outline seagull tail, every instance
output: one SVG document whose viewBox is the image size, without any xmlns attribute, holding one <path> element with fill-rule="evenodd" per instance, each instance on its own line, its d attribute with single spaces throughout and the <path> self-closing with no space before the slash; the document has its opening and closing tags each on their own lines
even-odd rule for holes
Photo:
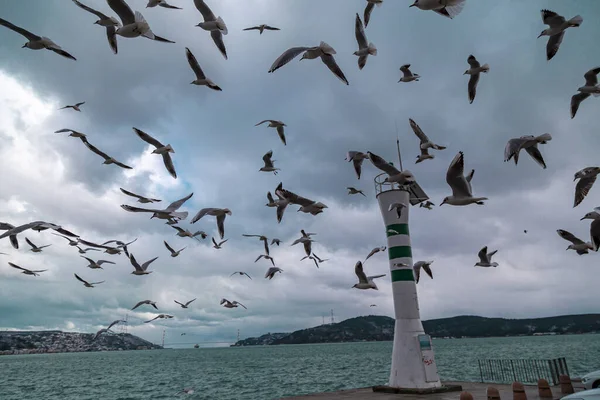
<svg viewBox="0 0 600 400">
<path fill-rule="evenodd" d="M 490 68 L 488 64 L 487 63 L 483 65 L 479 68 L 481 68 L 481 72 L 485 73 L 489 72 Z"/>
<path fill-rule="evenodd" d="M 484 200 L 488 200 L 488 198 L 482 197 L 481 198 L 477 198 L 477 201 L 475 203 L 479 205 L 485 205 Z"/>
<path fill-rule="evenodd" d="M 376 46 L 372 43 L 369 43 L 368 48 L 368 53 L 371 55 L 376 56 L 377 54 L 377 50 Z"/>
<path fill-rule="evenodd" d="M 544 143 L 551 140 L 552 138 L 551 134 L 547 133 L 545 133 L 541 135 L 536 137 L 536 140 L 540 143 Z"/>
<path fill-rule="evenodd" d="M 583 22 L 583 18 L 579 15 L 577 15 L 569 20 L 568 22 L 569 26 L 574 27 L 579 27 L 582 23 Z"/>
</svg>

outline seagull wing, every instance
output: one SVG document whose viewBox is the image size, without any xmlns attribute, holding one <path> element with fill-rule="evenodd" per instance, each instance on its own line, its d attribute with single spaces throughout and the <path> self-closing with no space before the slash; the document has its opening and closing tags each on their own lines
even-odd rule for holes
<svg viewBox="0 0 600 400">
<path fill-rule="evenodd" d="M 144 300 L 139 302 L 130 310 L 133 310 L 137 308 L 142 305 L 147 304 L 149 304 L 149 301 L 148 300 Z"/>
<path fill-rule="evenodd" d="M 272 159 L 273 151 L 271 150 L 267 152 L 262 158 L 265 165 L 265 167 L 273 167 L 273 163 L 271 157 Z"/>
<path fill-rule="evenodd" d="M 203 0 L 194 0 L 194 5 L 203 16 L 205 22 L 212 21 L 216 21 L 216 17 L 212 11 L 208 6 Z"/>
<path fill-rule="evenodd" d="M 194 298 L 194 299 L 189 301 L 184 305 L 187 306 L 192 303 L 192 302 L 196 300 L 196 298 Z"/>
<path fill-rule="evenodd" d="M 546 9 L 542 9 L 541 12 L 542 19 L 544 24 L 548 25 L 551 27 L 555 27 L 561 25 L 565 22 L 565 18 L 554 12 Z"/>
<path fill-rule="evenodd" d="M 433 274 L 429 264 L 425 263 L 422 268 L 424 268 L 423 269 L 432 280 L 433 278 Z"/>
<path fill-rule="evenodd" d="M 469 55 L 467 61 L 471 68 L 478 68 L 480 67 L 480 63 L 479 62 L 473 55 Z"/>
<path fill-rule="evenodd" d="M 161 213 L 165 212 L 163 210 L 153 209 L 149 209 L 143 208 L 127 205 L 121 205 L 121 208 L 129 212 L 146 212 L 157 213 Z"/>
<path fill-rule="evenodd" d="M 1 18 L 0 19 L 0 25 L 8 28 L 22 35 L 28 39 L 28 40 L 32 41 L 41 39 L 41 37 L 34 34 L 9 22 Z"/>
<path fill-rule="evenodd" d="M 372 256 L 381 250 L 377 247 L 372 250 L 371 251 L 368 255 L 365 260 L 365 262 Z"/>
<path fill-rule="evenodd" d="M 487 253 L 488 248 L 489 247 L 485 246 L 479 251 L 478 256 L 482 264 L 483 263 L 489 263 L 490 261 L 490 260 Z"/>
<path fill-rule="evenodd" d="M 34 244 L 27 238 L 25 238 L 26 242 L 34 249 L 35 249 L 39 248 Z"/>
<path fill-rule="evenodd" d="M 106 160 L 110 159 L 111 157 L 106 154 L 90 143 L 82 138 L 82 140 L 86 147 L 93 152 L 100 156 Z"/>
<path fill-rule="evenodd" d="M 135 23 L 135 15 L 131 9 L 128 5 L 124 0 L 106 0 L 110 8 L 118 15 L 122 22 L 123 26 Z"/>
<path fill-rule="evenodd" d="M 359 280 L 359 283 L 368 283 L 368 281 L 367 277 L 364 272 L 362 262 L 358 260 L 355 266 L 355 273 L 357 276 Z"/>
<path fill-rule="evenodd" d="M 557 232 L 560 237 L 576 245 L 584 243 L 582 240 L 578 238 L 574 235 L 566 230 L 558 229 Z"/>
<path fill-rule="evenodd" d="M 547 60 L 551 60 L 556 54 L 559 48 L 565 34 L 564 30 L 559 33 L 555 35 L 550 36 L 546 47 Z"/>
<path fill-rule="evenodd" d="M 158 257 L 155 257 L 145 262 L 141 265 L 141 269 L 144 271 L 146 271 L 151 263 L 155 261 Z"/>
<path fill-rule="evenodd" d="M 214 43 L 226 60 L 227 60 L 228 56 L 227 57 L 227 52 L 223 39 L 223 35 L 221 31 L 219 30 L 214 30 L 210 32 L 210 34 Z"/>
<path fill-rule="evenodd" d="M 284 132 L 284 127 L 282 126 L 277 126 L 276 129 L 277 133 L 284 145 L 286 145 L 286 140 Z"/>
<path fill-rule="evenodd" d="M 87 257 L 83 256 L 79 256 L 86 259 L 90 264 L 94 264 L 95 262 L 91 259 Z"/>
<path fill-rule="evenodd" d="M 419 139 L 421 144 L 424 143 L 429 142 L 429 138 L 427 137 L 419 126 L 413 119 L 409 118 L 409 122 L 410 126 L 415 134 Z"/>
<path fill-rule="evenodd" d="M 515 165 L 517 165 L 518 161 L 519 153 L 522 148 L 523 144 L 527 142 L 531 137 L 522 137 L 510 139 L 507 143 L 505 147 L 504 154 L 504 162 L 508 161 L 514 157 Z"/>
<path fill-rule="evenodd" d="M 84 104 L 85 104 L 85 100 L 84 102 L 80 102 L 75 104 L 75 107 L 78 107 Z"/>
<path fill-rule="evenodd" d="M 571 113 L 571 118 L 574 118 L 577 112 L 581 102 L 591 96 L 590 95 L 589 93 L 578 93 L 574 95 L 573 95 L 571 99 L 571 105 L 570 103 Z"/>
<path fill-rule="evenodd" d="M 118 166 L 125 169 L 131 169 L 133 168 L 117 160 L 116 159 L 113 163 Z"/>
<path fill-rule="evenodd" d="M 8 262 L 9 266 L 10 266 L 17 269 L 24 271 L 29 271 L 28 269 L 24 268 L 21 267 L 11 262 Z"/>
<path fill-rule="evenodd" d="M 140 265 L 135 258 L 133 254 L 130 254 L 130 258 L 129 256 L 130 262 L 136 271 L 144 272 L 142 271 L 144 271 Z"/>
<path fill-rule="evenodd" d="M 101 19 L 108 19 L 108 16 L 90 7 L 83 4 L 77 0 L 72 0 L 74 4 L 86 11 L 87 11 L 95 15 Z"/>
<path fill-rule="evenodd" d="M 370 20 L 370 17 L 375 5 L 376 4 L 368 2 L 365 8 L 364 13 L 364 23 L 365 27 L 367 27 Z"/>
<path fill-rule="evenodd" d="M 126 190 L 122 188 L 120 188 L 121 192 L 129 196 L 134 197 L 140 199 L 145 199 L 145 197 L 138 195 L 132 192 Z"/>
<path fill-rule="evenodd" d="M 347 85 L 349 85 L 349 83 L 347 79 L 342 71 L 336 62 L 334 56 L 330 54 L 324 53 L 320 55 L 320 57 L 323 63 L 328 67 L 330 71 L 334 73 L 334 75 Z"/>
<path fill-rule="evenodd" d="M 194 216 L 190 222 L 192 224 L 196 222 L 206 215 L 210 212 L 216 210 L 215 208 L 203 208 Z"/>
<path fill-rule="evenodd" d="M 197 60 L 189 48 L 186 47 L 186 54 L 188 62 L 190 66 L 194 72 L 198 80 L 199 79 L 206 79 L 206 77 L 199 64 Z"/>
<path fill-rule="evenodd" d="M 312 47 L 293 47 L 284 51 L 273 63 L 268 72 L 271 73 L 282 67 L 298 56 L 300 54 L 311 48 Z"/>
<path fill-rule="evenodd" d="M 123 320 L 116 320 L 112 322 L 106 329 L 107 331 L 110 330 L 111 327 L 119 323 L 124 322 Z"/>
<path fill-rule="evenodd" d="M 368 152 L 369 158 L 375 167 L 381 170 L 391 176 L 394 175 L 400 174 L 400 171 L 386 161 L 381 157 L 373 153 Z"/>
<path fill-rule="evenodd" d="M 224 235 L 224 223 L 226 216 L 226 214 L 221 214 L 216 217 L 218 231 L 221 239 L 223 239 Z"/>
<path fill-rule="evenodd" d="M 258 30 L 261 28 L 258 26 L 253 26 L 255 27 L 251 27 L 243 29 L 245 31 L 254 30 Z"/>
<path fill-rule="evenodd" d="M 584 77 L 586 82 L 586 86 L 594 86 L 598 84 L 598 76 L 597 76 L 600 72 L 600 67 L 597 67 L 590 70 L 584 74 Z"/>
<path fill-rule="evenodd" d="M 469 183 L 464 176 L 464 155 L 461 150 L 455 157 L 451 163 L 447 171 L 446 178 L 446 183 L 450 186 L 455 197 L 471 197 L 471 188 Z"/>
<path fill-rule="evenodd" d="M 592 176 L 587 176 L 580 179 L 576 185 L 575 191 L 574 208 L 581 203 L 587 195 L 595 182 L 598 175 L 594 175 Z"/>
<path fill-rule="evenodd" d="M 134 133 L 144 141 L 152 145 L 157 148 L 160 148 L 165 146 L 159 141 L 143 131 L 134 127 L 133 128 Z"/>
<path fill-rule="evenodd" d="M 174 302 L 183 307 L 184 307 L 184 304 L 181 303 L 176 300 L 174 300 Z"/>
<path fill-rule="evenodd" d="M 167 249 L 172 253 L 175 253 L 174 249 L 165 241 L 164 240 L 164 244 Z"/>
<path fill-rule="evenodd" d="M 163 211 L 169 212 L 173 212 L 180 208 L 183 204 L 193 196 L 193 192 L 187 196 L 172 203 Z"/>
<path fill-rule="evenodd" d="M 74 274 L 75 278 L 81 282 L 85 284 L 88 284 L 89 286 L 89 283 L 80 277 L 76 274 Z"/>
<path fill-rule="evenodd" d="M 266 25 L 265 24 L 264 29 L 268 30 L 272 30 L 277 31 L 281 29 L 279 28 L 274 27 L 267 25 Z"/>
<path fill-rule="evenodd" d="M 116 32 L 117 28 L 114 26 L 107 26 L 106 29 L 107 40 L 110 47 L 114 54 L 118 54 L 118 46 Z"/>
<path fill-rule="evenodd" d="M 175 169 L 172 158 L 168 152 L 167 153 L 163 153 L 162 156 L 165 167 L 170 174 L 173 178 L 177 178 L 176 170 Z"/>
<path fill-rule="evenodd" d="M 479 80 L 480 74 L 478 73 L 476 74 L 471 74 L 468 84 L 468 94 L 470 103 L 473 103 L 474 99 L 475 99 L 477 86 Z"/>
<path fill-rule="evenodd" d="M 352 160 L 354 169 L 358 179 L 360 179 L 361 171 L 362 164 L 364 160 L 363 158 L 359 159 L 354 159 Z"/>
<path fill-rule="evenodd" d="M 546 165 L 542 155 L 537 146 L 537 144 L 533 145 L 525 148 L 525 151 L 541 166 L 545 169 L 546 169 Z"/>
<path fill-rule="evenodd" d="M 359 49 L 367 48 L 368 44 L 366 36 L 364 29 L 363 24 L 358 13 L 356 13 L 355 24 L 355 35 L 358 45 Z"/>
</svg>

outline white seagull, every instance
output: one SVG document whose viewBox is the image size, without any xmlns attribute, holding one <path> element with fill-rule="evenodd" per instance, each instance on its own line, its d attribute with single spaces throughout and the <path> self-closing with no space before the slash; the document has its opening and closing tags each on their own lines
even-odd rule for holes
<svg viewBox="0 0 600 400">
<path fill-rule="evenodd" d="M 139 203 L 149 203 L 160 202 L 163 200 L 157 199 L 155 199 L 138 195 L 132 192 L 126 190 L 122 188 L 120 188 L 121 192 L 127 195 L 132 197 L 137 198 Z"/>
<path fill-rule="evenodd" d="M 77 0 L 72 0 L 76 5 L 84 10 L 96 15 L 99 19 L 93 23 L 106 28 L 106 33 L 109 45 L 114 54 L 118 54 L 118 49 L 116 35 L 116 29 L 122 25 L 116 18 L 108 16 L 90 7 L 83 4 Z"/>
<path fill-rule="evenodd" d="M 347 187 L 348 193 L 348 195 L 361 194 L 365 197 L 367 197 L 366 196 L 362 190 L 359 190 L 353 187 Z"/>
<path fill-rule="evenodd" d="M 221 249 L 223 244 L 228 241 L 228 239 L 220 241 L 221 242 L 216 242 L 214 237 L 212 237 L 213 247 L 213 248 L 217 249 Z"/>
<path fill-rule="evenodd" d="M 368 157 L 374 166 L 379 169 L 388 174 L 388 177 L 384 178 L 384 182 L 389 183 L 397 183 L 400 185 L 412 184 L 415 180 L 413 175 L 409 170 L 400 171 L 381 157 L 371 152 L 367 152 Z"/>
<path fill-rule="evenodd" d="M 188 308 L 189 304 L 190 304 L 197 299 L 195 298 L 191 300 L 185 303 L 185 304 L 180 302 L 176 300 L 173 301 L 182 307 L 180 308 Z"/>
<path fill-rule="evenodd" d="M 259 169 L 259 171 L 268 172 L 272 172 L 276 175 L 277 175 L 277 171 L 281 169 L 275 168 L 274 165 L 274 161 L 276 160 L 272 160 L 273 151 L 269 150 L 262 158 L 264 163 L 264 166 Z"/>
<path fill-rule="evenodd" d="M 357 261 L 355 268 L 355 272 L 360 282 L 352 286 L 354 288 L 366 290 L 364 289 L 373 289 L 378 290 L 377 286 L 373 280 L 377 278 L 384 277 L 386 274 L 372 276 L 368 276 L 364 273 L 363 266 L 361 261 Z"/>
<path fill-rule="evenodd" d="M 270 254 L 269 249 L 268 239 L 266 236 L 262 235 L 247 234 L 243 234 L 242 236 L 247 237 L 257 237 L 261 241 L 264 243 L 265 252 L 266 256 Z"/>
<path fill-rule="evenodd" d="M 420 209 L 421 208 L 425 208 L 429 210 L 432 210 L 432 208 L 435 204 L 430 201 L 426 201 L 419 204 Z"/>
<path fill-rule="evenodd" d="M 264 258 L 267 260 L 270 260 L 273 266 L 275 266 L 274 260 L 271 256 L 267 255 L 259 255 L 255 261 L 255 264 L 259 259 Z"/>
<path fill-rule="evenodd" d="M 275 120 L 264 120 L 254 125 L 258 126 L 266 122 L 270 122 L 269 123 L 268 127 L 275 128 L 276 128 L 277 133 L 283 144 L 286 145 L 286 140 L 284 131 L 284 127 L 287 125 L 281 121 Z"/>
<path fill-rule="evenodd" d="M 400 217 L 401 219 L 402 209 L 406 207 L 404 204 L 400 203 L 391 203 L 389 207 L 388 206 L 388 211 L 396 210 L 398 220 Z"/>
<path fill-rule="evenodd" d="M 593 250 L 597 252 L 600 247 L 600 207 L 596 207 L 593 211 L 586 214 L 581 220 L 587 219 L 591 219 L 593 220 L 590 226 L 590 234 L 591 242 L 593 246 Z"/>
<path fill-rule="evenodd" d="M 76 274 L 74 274 L 75 278 L 84 284 L 85 287 L 89 288 L 93 288 L 95 284 L 96 285 L 102 283 L 106 282 L 105 281 L 93 282 L 88 282 L 80 277 Z"/>
<path fill-rule="evenodd" d="M 39 253 L 42 252 L 43 248 L 45 248 L 51 246 L 51 244 L 47 245 L 39 246 L 39 247 L 37 246 L 27 238 L 25 238 L 26 242 L 31 246 L 31 251 L 35 253 Z"/>
<path fill-rule="evenodd" d="M 243 307 L 243 308 L 247 309 L 247 307 L 237 301 L 233 301 L 231 302 L 228 300 L 224 298 L 220 301 L 221 306 L 222 305 L 226 308 L 235 308 L 239 306 Z"/>
<path fill-rule="evenodd" d="M 452 195 L 445 197 L 440 205 L 447 204 L 458 206 L 463 206 L 475 203 L 482 206 L 487 197 L 473 197 L 471 183 L 474 173 L 474 169 L 470 172 L 468 176 L 464 176 L 464 155 L 461 150 L 453 159 L 447 171 L 446 177 L 446 181 L 452 190 Z"/>
<path fill-rule="evenodd" d="M 194 238 L 199 241 L 201 241 L 196 237 L 200 235 L 202 239 L 205 239 L 208 235 L 203 231 L 197 231 L 193 233 L 187 229 L 184 229 L 178 226 L 171 225 L 171 227 L 178 231 L 176 235 L 180 237 L 185 237 Z"/>
<path fill-rule="evenodd" d="M 39 273 L 47 271 L 47 269 L 43 270 L 30 270 L 19 266 L 13 263 L 9 262 L 8 261 L 9 266 L 13 267 L 13 268 L 21 270 L 23 274 L 28 275 L 35 276 L 39 276 Z"/>
<path fill-rule="evenodd" d="M 489 253 L 488 252 L 488 248 L 489 247 L 485 246 L 479 251 L 478 256 L 480 260 L 480 261 L 475 264 L 474 266 L 485 267 L 497 267 L 499 263 L 495 262 L 491 262 L 491 260 L 492 256 L 496 254 L 498 250 L 493 251 Z"/>
<path fill-rule="evenodd" d="M 451 19 L 458 15 L 462 10 L 464 6 L 465 0 L 416 0 L 413 4 L 408 7 L 412 7 L 415 6 L 422 10 L 431 10 L 443 16 L 447 17 Z"/>
<path fill-rule="evenodd" d="M 37 50 L 46 49 L 54 52 L 64 57 L 74 60 L 77 59 L 64 50 L 50 39 L 46 37 L 41 37 L 32 33 L 9 22 L 1 18 L 0 19 L 0 26 L 4 26 L 22 35 L 29 40 L 21 48 L 28 48 L 33 50 Z"/>
<path fill-rule="evenodd" d="M 177 178 L 177 176 L 173 162 L 170 153 L 174 153 L 173 147 L 169 144 L 165 145 L 148 134 L 134 127 L 133 128 L 134 133 L 144 141 L 151 145 L 155 147 L 151 154 L 157 154 L 162 156 L 165 167 L 170 174 L 173 178 Z"/>
<path fill-rule="evenodd" d="M 356 13 L 355 24 L 355 35 L 358 45 L 359 49 L 352 54 L 358 56 L 358 66 L 361 71 L 366 64 L 369 55 L 377 56 L 377 48 L 373 43 L 369 43 L 366 37 L 364 29 L 363 24 L 358 13 Z"/>
<path fill-rule="evenodd" d="M 169 250 L 171 254 L 170 254 L 173 258 L 178 256 L 187 246 L 180 249 L 181 250 L 175 251 L 165 240 L 164 243 L 165 247 Z"/>
<path fill-rule="evenodd" d="M 164 209 L 148 209 L 142 208 L 126 205 L 121 205 L 121 208 L 129 212 L 146 212 L 153 213 L 151 218 L 168 219 L 175 219 L 182 220 L 188 217 L 188 212 L 176 212 L 183 204 L 193 196 L 193 192 L 187 196 L 172 203 Z"/>
<path fill-rule="evenodd" d="M 418 124 L 411 118 L 409 118 L 409 124 L 416 136 L 419 138 L 420 142 L 421 155 L 417 156 L 417 160 L 416 163 L 419 163 L 427 159 L 433 159 L 435 155 L 431 155 L 428 153 L 428 149 L 443 150 L 447 147 L 438 145 L 432 142 L 428 137 L 422 130 Z"/>
<path fill-rule="evenodd" d="M 412 73 L 409 68 L 410 68 L 411 64 L 405 64 L 400 67 L 400 70 L 403 74 L 403 76 L 399 79 L 398 83 L 402 82 L 406 82 L 419 81 L 420 75 Z"/>
<path fill-rule="evenodd" d="M 385 251 L 387 247 L 385 246 L 381 246 L 383 247 L 377 247 L 373 248 L 365 259 L 365 262 L 372 256 L 379 252 L 381 252 Z"/>
<path fill-rule="evenodd" d="M 281 273 L 284 271 L 280 268 L 276 267 L 270 267 L 267 271 L 265 275 L 265 278 L 267 278 L 270 280 L 274 277 L 277 272 Z"/>
<path fill-rule="evenodd" d="M 479 61 L 472 55 L 469 55 L 467 61 L 471 68 L 465 71 L 463 75 L 471 75 L 468 84 L 468 96 L 471 105 L 475 99 L 478 82 L 480 77 L 480 73 L 488 73 L 490 69 L 489 64 L 480 65 Z"/>
<path fill-rule="evenodd" d="M 227 53 L 225 45 L 223 41 L 223 35 L 227 35 L 228 31 L 226 25 L 221 17 L 216 17 L 206 3 L 202 0 L 194 0 L 194 3 L 199 12 L 203 15 L 204 22 L 195 25 L 205 30 L 210 32 L 213 41 L 226 60 L 227 58 Z"/>
<path fill-rule="evenodd" d="M 115 263 L 111 261 L 101 260 L 95 261 L 89 258 L 84 256 L 79 256 L 87 260 L 90 263 L 86 266 L 89 268 L 94 269 L 102 269 L 101 265 L 104 264 L 115 264 Z"/>
<path fill-rule="evenodd" d="M 248 277 L 249 279 L 253 279 L 245 272 L 241 271 L 237 271 L 233 273 L 229 276 L 237 275 L 235 274 L 243 276 L 244 275 Z"/>
<path fill-rule="evenodd" d="M 585 242 L 566 230 L 558 229 L 557 232 L 560 237 L 572 243 L 568 246 L 566 250 L 575 250 L 579 255 L 588 254 L 590 250 L 594 250 L 593 244 L 589 242 Z"/>
<path fill-rule="evenodd" d="M 189 48 L 186 47 L 186 56 L 189 64 L 191 68 L 194 72 L 197 78 L 189 84 L 192 84 L 202 86 L 207 86 L 207 87 L 216 91 L 222 91 L 222 89 L 212 81 L 209 79 L 207 79 L 197 60 Z"/>
<path fill-rule="evenodd" d="M 158 309 L 156 305 L 156 302 L 151 300 L 144 300 L 139 302 L 130 310 L 134 310 L 142 305 L 149 305 L 153 306 L 157 311 Z"/>
<path fill-rule="evenodd" d="M 255 30 L 259 30 L 259 31 L 262 36 L 263 31 L 266 30 L 270 30 L 277 31 L 281 29 L 264 24 L 261 24 L 261 25 L 251 27 L 243 29 L 244 31 Z"/>
<path fill-rule="evenodd" d="M 80 107 L 81 105 L 85 104 L 85 100 L 84 102 L 80 102 L 73 105 L 67 105 L 59 109 L 59 110 L 64 109 L 71 108 L 76 111 L 81 112 Z"/>
<path fill-rule="evenodd" d="M 358 151 L 348 151 L 345 160 L 352 163 L 358 179 L 360 179 L 361 171 L 362 164 L 364 160 L 368 158 L 368 155 L 362 152 Z"/>
<path fill-rule="evenodd" d="M 131 272 L 131 274 L 138 275 L 146 275 L 151 273 L 154 271 L 147 271 L 149 265 L 157 259 L 158 257 L 153 258 L 145 262 L 141 265 L 138 263 L 133 254 L 130 254 L 129 259 L 135 270 Z"/>
<path fill-rule="evenodd" d="M 147 323 L 151 322 L 157 319 L 170 319 L 174 317 L 172 315 L 164 314 L 160 314 L 154 318 L 150 320 L 145 321 L 143 322 Z"/>
<path fill-rule="evenodd" d="M 566 29 L 570 27 L 579 27 L 583 21 L 582 17 L 578 15 L 567 21 L 564 17 L 552 11 L 544 9 L 541 12 L 543 23 L 549 26 L 549 28 L 543 30 L 538 37 L 539 38 L 543 36 L 549 36 L 548 42 L 546 48 L 547 61 L 551 60 L 556 54 L 563 39 Z"/>
<path fill-rule="evenodd" d="M 421 269 L 432 279 L 433 279 L 433 275 L 430 266 L 433 262 L 434 261 L 417 261 L 417 262 L 413 264 L 413 270 L 415 274 L 416 283 L 418 284 L 420 279 L 420 273 Z"/>
<path fill-rule="evenodd" d="M 518 162 L 519 152 L 524 149 L 542 168 L 546 169 L 546 165 L 541 153 L 536 145 L 541 144 L 545 144 L 553 138 L 548 132 L 539 136 L 528 135 L 517 138 L 510 139 L 507 144 L 504 152 L 505 162 L 509 161 L 513 157 L 516 166 Z"/>
<path fill-rule="evenodd" d="M 227 208 L 203 208 L 192 218 L 191 223 L 193 224 L 199 220 L 206 215 L 215 216 L 217 224 L 219 235 L 222 240 L 224 236 L 224 225 L 225 219 L 227 215 L 232 215 L 232 211 Z"/>
<path fill-rule="evenodd" d="M 597 76 L 600 72 L 600 67 L 596 67 L 586 72 L 584 76 L 586 82 L 584 86 L 578 88 L 579 93 L 572 95 L 570 109 L 571 107 L 571 118 L 574 118 L 577 112 L 581 102 L 586 99 L 591 95 L 595 97 L 600 96 L 600 87 L 598 84 L 598 76 Z"/>
<path fill-rule="evenodd" d="M 596 180 L 597 176 L 600 172 L 600 167 L 587 167 L 575 173 L 574 177 L 574 181 L 580 179 L 576 185 L 575 191 L 574 206 L 575 207 L 580 204 L 587 195 L 591 189 Z"/>
<path fill-rule="evenodd" d="M 124 0 L 106 0 L 109 6 L 119 17 L 121 19 L 122 25 L 116 30 L 116 34 L 124 37 L 131 38 L 142 36 L 155 41 L 170 43 L 174 43 L 174 42 L 154 34 L 149 25 L 144 18 L 141 13 L 137 12 L 134 13 Z"/>
</svg>

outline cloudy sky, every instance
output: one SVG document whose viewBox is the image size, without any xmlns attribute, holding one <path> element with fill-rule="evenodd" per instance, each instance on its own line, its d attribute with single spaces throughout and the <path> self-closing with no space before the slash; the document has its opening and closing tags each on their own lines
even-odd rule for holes
<svg viewBox="0 0 600 400">
<path fill-rule="evenodd" d="M 425 276 L 418 287 L 422 319 L 469 314 L 518 318 L 598 311 L 597 282 L 585 276 L 597 267 L 596 254 L 577 256 L 555 232 L 560 227 L 588 240 L 590 223 L 578 220 L 595 206 L 600 188 L 593 188 L 582 204 L 573 210 L 573 173 L 598 161 L 597 99 L 586 99 L 574 121 L 569 118 L 569 99 L 584 82 L 583 73 L 598 65 L 599 10 L 594 0 L 572 2 L 548 1 L 470 2 L 454 21 L 409 6 L 412 1 L 387 1 L 372 14 L 366 37 L 379 48 L 361 72 L 357 65 L 354 17 L 364 9 L 365 0 L 244 0 L 211 1 L 209 6 L 228 23 L 228 61 L 221 56 L 206 32 L 194 26 L 203 19 L 190 0 L 170 0 L 185 10 L 145 9 L 145 0 L 128 0 L 133 9 L 142 11 L 155 33 L 177 42 L 171 45 L 140 38 L 119 38 L 119 55 L 113 55 L 95 17 L 66 0 L 33 0 L 0 6 L 0 16 L 19 26 L 50 38 L 78 58 L 74 62 L 47 51 L 21 49 L 26 40 L 15 32 L 0 27 L 0 221 L 17 225 L 36 220 L 52 221 L 94 242 L 138 239 L 130 248 L 139 261 L 157 257 L 148 276 L 135 276 L 125 255 L 87 254 L 116 262 L 99 271 L 85 268 L 86 261 L 61 237 L 30 231 L 20 235 L 20 250 L 14 250 L 5 238 L 1 242 L 0 289 L 0 329 L 57 329 L 92 332 L 129 312 L 129 331 L 157 343 L 166 328 L 167 342 L 234 341 L 238 328 L 242 337 L 315 326 L 333 309 L 337 320 L 373 313 L 394 315 L 387 257 L 380 253 L 364 264 L 368 274 L 388 273 L 375 292 L 350 289 L 355 282 L 354 263 L 387 242 L 371 179 L 378 173 L 366 160 L 360 182 L 344 158 L 348 150 L 370 151 L 394 161 L 397 122 L 404 161 L 436 205 L 450 192 L 444 172 L 457 151 L 464 150 L 466 170 L 475 169 L 474 193 L 490 198 L 486 206 L 411 208 L 411 235 L 415 260 L 433 260 L 434 281 Z M 125 213 L 120 204 L 140 205 L 119 191 L 119 187 L 163 200 L 164 205 L 193 192 L 194 196 L 181 208 L 193 214 L 203 207 L 229 207 L 234 214 L 226 219 L 226 244 L 218 251 L 209 242 L 177 237 L 173 229 L 145 214 Z M 319 60 L 294 61 L 272 74 L 266 73 L 273 61 L 288 47 L 317 45 L 322 40 L 333 46 L 350 86 L 343 85 Z M 325 203 L 329 208 L 316 217 L 289 207 L 280 225 L 272 208 L 265 207 L 267 193 L 281 181 L 294 192 Z M 557 56 L 547 63 L 539 9 L 548 8 L 566 16 L 583 15 L 583 26 L 568 30 Z M 504 144 L 512 137 L 551 132 L 553 140 L 540 148 L 549 166 L 545 171 L 524 154 L 518 166 L 503 162 Z M 158 156 L 133 133 L 134 126 L 174 147 L 178 179 L 170 178 Z M 436 159 L 413 165 L 419 145 L 407 122 L 413 117 L 433 140 L 449 148 L 435 153 Z M 271 253 L 284 272 L 271 281 L 262 278 L 270 263 L 253 261 L 263 251 L 260 241 L 241 237 L 244 232 L 283 240 Z M 130 172 L 105 164 L 77 139 L 53 132 L 64 127 L 83 131 L 96 146 L 134 168 Z M 466 70 L 469 53 L 491 66 L 491 72 L 481 78 L 475 103 L 468 103 Z M 193 51 L 207 75 L 224 89 L 221 93 L 188 84 L 195 78 L 185 59 L 185 46 Z M 317 233 L 314 251 L 327 261 L 317 270 L 311 260 L 301 261 L 302 247 L 290 245 L 302 229 Z M 478 251 L 485 245 L 498 250 L 496 269 L 474 269 Z M 137 301 L 155 300 L 160 310 L 176 318 L 146 325 L 142 322 L 157 315 L 147 306 L 128 311 Z M 282 145 L 273 129 L 253 126 L 265 118 L 285 121 L 287 146 Z M 190 226 L 189 219 L 180 226 L 217 236 L 215 220 L 209 216 Z M 258 171 L 266 151 L 273 150 L 280 172 L 278 176 Z M 423 78 L 417 83 L 398 83 L 400 65 L 407 63 Z M 9 261 L 28 268 L 49 270 L 38 277 L 25 276 L 7 265 Z M 220 308 L 221 297 L 242 302 L 249 310 Z M 276 32 L 241 31 L 262 22 L 282 28 Z M 40 254 L 30 253 L 25 237 L 50 246 Z M 74 280 L 73 272 L 91 281 L 107 280 L 91 290 Z M 176 248 L 188 246 L 179 257 L 172 259 L 162 243 L 165 239 Z M 87 0 L 83 3 L 113 16 L 104 0 Z M 81 113 L 57 108 L 85 100 Z M 347 185 L 363 189 L 367 197 L 346 195 Z M 198 298 L 186 311 L 173 303 Z M 228 275 L 237 270 L 247 271 L 254 279 Z"/>
</svg>

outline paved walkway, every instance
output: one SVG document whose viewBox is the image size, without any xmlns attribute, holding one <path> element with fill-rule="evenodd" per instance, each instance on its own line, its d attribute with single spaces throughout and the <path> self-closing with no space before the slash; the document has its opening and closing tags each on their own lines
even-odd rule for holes
<svg viewBox="0 0 600 400">
<path fill-rule="evenodd" d="M 310 399 L 355 400 L 458 400 L 461 392 L 452 392 L 422 395 L 410 394 L 392 394 L 373 392 L 371 387 L 367 388 L 355 389 L 333 392 L 319 393 L 301 396 L 287 397 L 284 400 L 308 400 Z M 499 384 L 493 384 L 470 382 L 443 382 L 449 384 L 457 384 L 462 386 L 464 391 L 470 392 L 473 396 L 474 400 L 487 400 L 487 396 L 486 391 L 488 386 L 495 386 L 500 392 L 500 396 L 502 400 L 512 400 L 513 397 L 512 392 L 511 385 Z M 531 385 L 526 385 L 525 388 L 528 400 L 549 400 L 547 399 L 539 399 L 537 386 Z M 553 399 L 557 400 L 564 396 L 560 393 L 560 386 L 555 386 L 550 388 L 553 394 Z M 582 384 L 574 382 L 575 391 L 583 390 Z"/>
</svg>

